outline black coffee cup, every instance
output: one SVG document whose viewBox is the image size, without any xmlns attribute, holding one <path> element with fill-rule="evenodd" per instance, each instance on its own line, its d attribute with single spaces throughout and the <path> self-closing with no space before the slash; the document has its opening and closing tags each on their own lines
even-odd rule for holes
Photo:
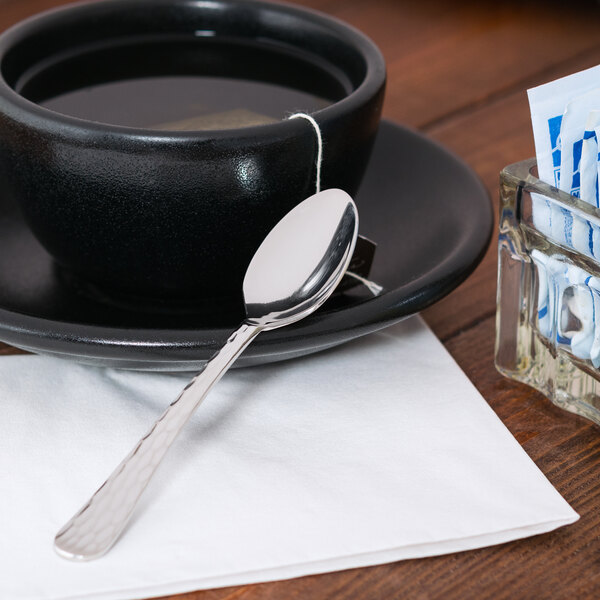
<svg viewBox="0 0 600 600">
<path fill-rule="evenodd" d="M 304 119 L 283 119 L 269 124 L 214 130 L 178 131 L 111 124 L 57 112 L 42 106 L 46 100 L 68 91 L 122 79 L 175 74 L 221 76 L 267 81 L 329 98 L 330 104 L 313 113 L 323 137 L 322 188 L 338 187 L 354 195 L 362 178 L 378 126 L 385 85 L 384 60 L 375 45 L 360 32 L 330 17 L 291 5 L 233 0 L 190 2 L 186 0 L 102 0 L 53 10 L 20 23 L 0 36 L 0 173 L 2 192 L 18 202 L 32 231 L 69 278 L 117 295 L 180 303 L 238 293 L 248 261 L 266 234 L 285 213 L 315 191 L 316 133 Z"/>
</svg>

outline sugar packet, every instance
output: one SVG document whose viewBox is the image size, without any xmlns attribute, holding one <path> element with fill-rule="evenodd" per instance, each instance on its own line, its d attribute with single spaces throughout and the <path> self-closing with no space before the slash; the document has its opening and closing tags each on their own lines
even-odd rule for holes
<svg viewBox="0 0 600 600">
<path fill-rule="evenodd" d="M 598 207 L 598 189 L 597 185 L 598 179 L 598 137 L 597 130 L 600 126 L 600 110 L 593 110 L 589 112 L 586 122 L 582 141 L 581 162 L 580 160 L 579 170 L 581 178 L 580 185 L 580 198 L 591 205 Z"/>
<path fill-rule="evenodd" d="M 528 90 L 536 151 L 539 179 L 575 196 L 582 196 L 585 201 L 596 206 L 598 178 L 598 162 L 596 126 L 600 125 L 594 110 L 600 109 L 600 65 Z M 532 196 L 534 225 L 543 233 L 560 243 L 597 258 L 600 253 L 600 231 L 596 231 L 583 219 L 573 219 L 571 212 L 538 195 Z M 584 144 L 586 138 L 591 141 Z"/>
<path fill-rule="evenodd" d="M 539 178 L 595 207 L 599 207 L 598 185 L 600 181 L 600 65 L 529 90 L 528 91 L 536 149 Z M 572 264 L 560 254 L 551 256 L 534 249 L 530 254 L 538 277 L 537 319 L 540 334 L 560 347 L 567 348 L 574 356 L 591 362 L 595 368 L 600 368 L 600 278 L 591 275 L 588 270 Z M 539 231 L 560 245 L 572 248 L 591 258 L 600 259 L 600 226 L 596 220 L 578 210 L 565 208 L 559 203 L 540 194 L 532 194 L 532 219 Z"/>
<path fill-rule="evenodd" d="M 563 117 L 569 103 L 578 97 L 583 96 L 600 88 L 600 65 L 588 69 L 528 90 L 528 95 L 531 113 L 539 176 L 540 179 L 563 190 L 560 184 L 562 155 L 563 148 L 561 142 L 561 128 Z M 583 128 L 587 116 L 587 112 L 581 122 L 582 128 L 581 137 L 583 137 Z M 573 185 L 568 177 L 563 185 Z M 600 109 L 600 104 L 592 107 L 587 111 L 594 109 Z"/>
<path fill-rule="evenodd" d="M 600 279 L 592 276 L 580 267 L 570 264 L 560 255 L 551 256 L 534 249 L 530 254 L 537 272 L 538 280 L 537 319 L 539 333 L 551 342 L 568 349 L 578 358 L 590 361 L 596 369 L 600 367 Z M 569 313 L 575 317 L 575 322 L 564 316 Z"/>
<path fill-rule="evenodd" d="M 596 109 L 600 108 L 600 88 L 596 88 L 586 93 L 577 96 L 568 102 L 564 111 L 560 131 L 560 146 L 561 156 L 559 180 L 559 189 L 580 198 L 581 177 L 580 164 L 581 164 L 583 141 L 589 126 L 592 131 L 595 125 L 593 117 L 590 123 L 590 113 Z M 600 85 L 600 80 L 594 83 Z"/>
</svg>

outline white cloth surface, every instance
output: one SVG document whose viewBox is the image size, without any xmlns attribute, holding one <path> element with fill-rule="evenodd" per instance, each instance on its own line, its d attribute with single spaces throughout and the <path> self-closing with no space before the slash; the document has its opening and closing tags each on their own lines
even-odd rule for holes
<svg viewBox="0 0 600 600">
<path fill-rule="evenodd" d="M 0 531 L 0 599 L 128 599 L 177 593 L 196 589 L 264 581 L 470 549 L 541 533 L 575 521 L 578 517 L 537 468 L 419 317 L 331 351 L 288 362 L 228 372 L 195 414 L 153 478 L 123 536 L 105 557 L 86 563 L 72 563 L 56 555 L 52 546 L 55 533 L 89 497 L 187 382 L 187 376 L 140 373 L 88 367 L 44 356 L 0 357 Z"/>
</svg>

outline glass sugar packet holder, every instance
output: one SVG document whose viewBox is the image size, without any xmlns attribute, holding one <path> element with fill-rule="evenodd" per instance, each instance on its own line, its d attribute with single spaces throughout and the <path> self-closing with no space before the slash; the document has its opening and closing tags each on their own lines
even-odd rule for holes
<svg viewBox="0 0 600 600">
<path fill-rule="evenodd" d="M 498 275 L 495 360 L 497 369 L 506 376 L 534 387 L 560 407 L 588 418 L 600 425 L 600 209 L 537 179 L 536 159 L 530 159 L 506 167 L 500 174 L 500 211 L 498 257 Z"/>
</svg>

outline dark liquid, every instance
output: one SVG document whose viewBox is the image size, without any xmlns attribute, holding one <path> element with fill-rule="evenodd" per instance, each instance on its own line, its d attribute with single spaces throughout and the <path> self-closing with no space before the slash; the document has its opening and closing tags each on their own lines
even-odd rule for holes
<svg viewBox="0 0 600 600">
<path fill-rule="evenodd" d="M 227 78 L 191 76 L 169 77 L 165 76 L 111 82 L 75 90 L 41 102 L 41 105 L 57 112 L 89 120 L 117 125 L 142 128 L 168 130 L 197 130 L 224 129 L 271 123 L 282 119 L 295 111 L 311 112 L 327 106 L 331 102 L 304 92 L 269 83 Z"/>
<path fill-rule="evenodd" d="M 353 89 L 350 83 L 333 67 L 313 55 L 273 43 L 241 40 L 237 38 L 198 38 L 187 36 L 134 37 L 115 43 L 97 44 L 92 47 L 78 47 L 67 53 L 48 59 L 25 72 L 15 84 L 15 89 L 25 97 L 51 110 L 91 121 L 131 127 L 166 130 L 203 130 L 233 128 L 271 123 L 285 118 L 295 112 L 314 112 L 346 96 Z"/>
</svg>

